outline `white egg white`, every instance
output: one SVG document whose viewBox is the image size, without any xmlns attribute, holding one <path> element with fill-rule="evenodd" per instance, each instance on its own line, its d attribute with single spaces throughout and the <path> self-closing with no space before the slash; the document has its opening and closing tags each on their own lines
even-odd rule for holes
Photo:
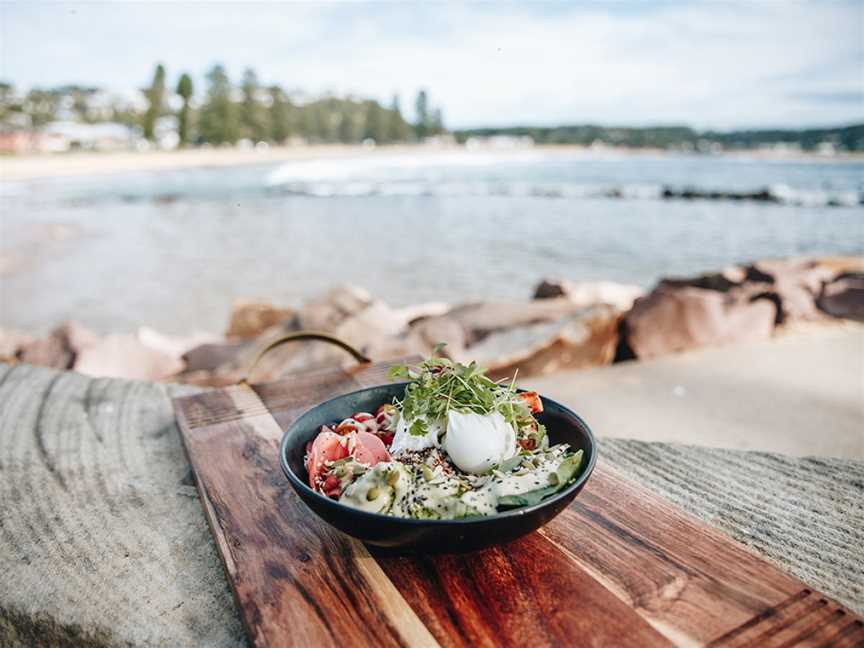
<svg viewBox="0 0 864 648">
<path fill-rule="evenodd" d="M 499 412 L 486 415 L 448 411 L 447 432 L 444 441 L 444 447 L 452 462 L 461 470 L 468 473 L 479 474 L 486 472 L 506 459 L 515 455 L 517 451 L 515 431 Z"/>
</svg>

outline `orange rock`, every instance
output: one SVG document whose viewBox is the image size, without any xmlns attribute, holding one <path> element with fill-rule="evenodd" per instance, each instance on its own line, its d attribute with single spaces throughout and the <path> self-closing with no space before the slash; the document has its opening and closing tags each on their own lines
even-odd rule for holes
<svg viewBox="0 0 864 648">
<path fill-rule="evenodd" d="M 637 300 L 625 320 L 626 341 L 637 358 L 651 358 L 696 348 L 768 338 L 773 332 L 776 316 L 776 308 L 773 302 L 763 299 L 751 301 L 749 296 L 740 292 L 727 293 L 688 286 L 670 286 L 661 283 L 652 293 Z"/>
<path fill-rule="evenodd" d="M 821 310 L 834 317 L 850 319 L 864 322 L 864 273 L 850 273 L 839 277 L 836 281 L 826 285 L 818 300 L 818 304 Z"/>
<path fill-rule="evenodd" d="M 87 348 L 99 342 L 99 336 L 76 322 L 66 322 L 52 331 L 48 337 L 35 340 L 21 347 L 18 354 L 20 360 L 26 363 L 60 369 L 69 369 L 75 361 L 77 355 Z"/>
<path fill-rule="evenodd" d="M 441 342 L 446 344 L 442 352 L 444 356 L 457 360 L 462 357 L 466 343 L 466 334 L 459 322 L 446 316 L 422 319 L 412 325 L 411 330 L 417 333 L 430 348 Z"/>
<path fill-rule="evenodd" d="M 18 330 L 4 329 L 0 328 L 0 361 L 11 361 L 16 359 L 19 353 L 26 346 L 34 342 L 33 336 Z"/>
<path fill-rule="evenodd" d="M 281 308 L 268 303 L 248 301 L 240 301 L 235 303 L 232 309 L 229 325 L 225 335 L 228 338 L 250 339 L 257 336 L 270 327 L 290 319 L 294 316 L 294 310 L 287 308 Z"/>
<path fill-rule="evenodd" d="M 518 371 L 519 377 L 545 374 L 563 370 L 599 366 L 611 363 L 614 357 L 618 339 L 618 325 L 621 312 L 607 304 L 582 309 L 575 314 L 550 323 L 532 324 L 499 331 L 491 334 L 465 351 L 465 355 L 487 369 L 493 379 L 511 377 Z"/>
<path fill-rule="evenodd" d="M 347 318 L 360 312 L 372 304 L 372 299 L 368 292 L 361 288 L 349 285 L 342 285 L 334 288 L 325 295 L 306 304 L 297 311 L 297 328 L 307 330 L 315 330 L 332 331 Z"/>
<path fill-rule="evenodd" d="M 98 342 L 87 347 L 76 357 L 73 368 L 83 374 L 99 377 L 111 377 L 150 380 L 159 380 L 167 378 L 183 370 L 184 366 L 181 361 L 167 354 L 144 345 L 134 335 L 109 335 Z"/>
<path fill-rule="evenodd" d="M 451 310 L 447 316 L 460 324 L 465 331 L 469 345 L 481 340 L 491 333 L 508 329 L 543 323 L 551 323 L 576 314 L 585 307 L 564 297 L 559 298 L 538 300 L 527 302 L 486 302 L 462 305 Z"/>
</svg>

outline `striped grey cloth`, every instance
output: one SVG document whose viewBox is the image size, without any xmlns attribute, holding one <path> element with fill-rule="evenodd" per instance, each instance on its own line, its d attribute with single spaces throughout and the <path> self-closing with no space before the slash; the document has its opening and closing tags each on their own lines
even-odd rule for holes
<svg viewBox="0 0 864 648">
<path fill-rule="evenodd" d="M 604 438 L 600 443 L 602 456 L 627 476 L 643 484 L 695 516 L 716 527 L 802 580 L 841 602 L 857 613 L 864 614 L 864 462 L 829 458 L 798 458 L 771 454 Z"/>
</svg>

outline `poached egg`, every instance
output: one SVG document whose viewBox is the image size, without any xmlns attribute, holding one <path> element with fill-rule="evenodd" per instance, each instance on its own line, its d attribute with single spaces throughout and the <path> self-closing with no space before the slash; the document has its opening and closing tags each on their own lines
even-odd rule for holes
<svg viewBox="0 0 864 648">
<path fill-rule="evenodd" d="M 452 461 L 462 471 L 474 474 L 484 473 L 508 458 L 517 454 L 516 436 L 515 431 L 498 411 L 487 415 L 449 411 L 447 418 L 447 430 L 444 442 L 444 448 Z"/>
</svg>

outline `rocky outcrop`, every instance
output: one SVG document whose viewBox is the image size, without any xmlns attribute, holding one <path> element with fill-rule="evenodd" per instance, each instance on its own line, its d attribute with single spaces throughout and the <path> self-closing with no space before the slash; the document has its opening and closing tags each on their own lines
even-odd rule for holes
<svg viewBox="0 0 864 648">
<path fill-rule="evenodd" d="M 295 317 L 267 329 L 256 338 L 243 344 L 226 343 L 199 347 L 185 354 L 186 370 L 177 377 L 179 381 L 201 385 L 223 385 L 235 382 L 244 376 L 259 350 L 286 333 L 302 329 L 330 332 L 379 361 L 414 355 L 428 356 L 437 343 L 446 343 L 443 354 L 457 360 L 476 359 L 497 374 L 519 368 L 522 375 L 610 363 L 614 355 L 620 311 L 610 306 L 587 308 L 568 298 L 548 299 L 523 303 L 497 302 L 463 305 L 446 311 L 438 304 L 415 310 L 410 308 L 394 309 L 357 288 L 342 286 L 300 308 Z M 254 381 L 269 381 L 292 372 L 353 362 L 342 350 L 317 342 L 296 342 L 273 350 L 260 361 L 253 373 Z"/>
<path fill-rule="evenodd" d="M 818 306 L 825 313 L 833 317 L 849 319 L 864 322 L 864 272 L 840 275 L 836 280 L 829 284 L 825 285 L 818 299 Z"/>
<path fill-rule="evenodd" d="M 0 362 L 8 362 L 16 359 L 23 348 L 33 343 L 35 339 L 33 336 L 22 331 L 0 328 Z"/>
<path fill-rule="evenodd" d="M 148 327 L 139 327 L 136 335 L 138 340 L 144 345 L 175 358 L 181 358 L 189 351 L 201 345 L 222 343 L 223 337 L 205 333 L 198 333 L 187 336 L 176 336 L 166 335 Z"/>
<path fill-rule="evenodd" d="M 567 279 L 555 278 L 546 278 L 539 283 L 534 292 L 534 300 L 545 299 L 565 298 L 584 307 L 599 304 L 607 304 L 622 310 L 628 310 L 632 305 L 635 299 L 644 294 L 644 290 L 637 286 L 605 281 L 581 282 L 574 282 Z"/>
<path fill-rule="evenodd" d="M 306 330 L 333 331 L 343 321 L 353 315 L 362 311 L 372 303 L 372 298 L 368 292 L 356 286 L 342 285 L 331 290 L 323 296 L 306 304 L 298 311 L 296 319 L 296 328 Z"/>
<path fill-rule="evenodd" d="M 735 288 L 740 288 L 747 279 L 747 270 L 742 266 L 730 266 L 718 272 L 707 273 L 691 277 L 683 278 L 679 277 L 667 278 L 662 280 L 663 285 L 674 287 L 692 287 L 725 292 Z"/>
<path fill-rule="evenodd" d="M 186 349 L 214 336 L 202 335 L 187 337 L 168 336 L 143 326 L 134 334 L 101 336 L 75 322 L 67 322 L 53 330 L 50 334 L 42 338 L 35 338 L 18 334 L 0 334 L 0 345 L 7 359 L 37 365 L 61 369 L 71 369 L 88 375 L 161 380 L 170 378 L 186 367 L 181 358 Z"/>
<path fill-rule="evenodd" d="M 445 344 L 442 354 L 452 359 L 457 360 L 461 359 L 465 351 L 467 343 L 465 330 L 457 320 L 448 316 L 441 316 L 422 319 L 412 325 L 412 330 L 418 334 L 425 344 L 432 348 L 439 343 Z"/>
<path fill-rule="evenodd" d="M 512 376 L 518 372 L 519 376 L 539 375 L 567 369 L 574 369 L 604 365 L 612 362 L 618 340 L 618 323 L 621 312 L 609 305 L 600 305 L 586 308 L 574 314 L 553 322 L 520 326 L 493 333 L 468 350 L 469 357 L 489 370 L 489 375 L 495 379 Z"/>
<path fill-rule="evenodd" d="M 234 361 L 242 351 L 255 345 L 249 341 L 214 343 L 208 343 L 197 346 L 183 354 L 184 369 L 191 372 L 198 371 L 213 371 Z"/>
<path fill-rule="evenodd" d="M 522 302 L 485 302 L 458 306 L 449 312 L 448 316 L 460 324 L 466 333 L 466 339 L 469 346 L 474 344 L 493 332 L 534 324 L 554 322 L 578 312 L 584 307 L 565 298 L 556 298 Z"/>
<path fill-rule="evenodd" d="M 816 300 L 822 290 L 823 285 L 833 279 L 834 271 L 811 260 L 790 259 L 761 261 L 746 267 L 746 280 L 743 288 L 750 296 L 770 298 L 778 305 L 777 324 L 784 324 L 822 319 L 824 315 L 817 307 Z"/>
<path fill-rule="evenodd" d="M 717 273 L 711 273 L 688 278 L 672 278 L 661 281 L 660 285 L 667 287 L 691 287 L 738 295 L 739 299 L 763 299 L 773 301 L 776 307 L 776 324 L 786 324 L 823 319 L 825 315 L 817 308 L 816 301 L 824 285 L 832 280 L 837 271 L 816 259 L 794 258 L 759 261 L 748 265 L 732 266 Z"/>
<path fill-rule="evenodd" d="M 727 293 L 695 287 L 666 285 L 662 284 L 648 295 L 637 300 L 625 320 L 626 341 L 635 356 L 640 359 L 651 358 L 702 347 L 763 339 L 771 336 L 776 320 L 776 306 L 772 301 L 763 299 L 751 300 L 745 293 Z"/>
<path fill-rule="evenodd" d="M 184 369 L 184 363 L 178 358 L 143 344 L 133 335 L 109 335 L 87 346 L 76 357 L 73 368 L 80 373 L 94 377 L 111 377 L 150 380 L 162 380 L 171 377 Z"/>
<path fill-rule="evenodd" d="M 412 325 L 422 320 L 446 315 L 451 309 L 451 305 L 444 302 L 425 302 L 418 304 L 405 306 L 394 309 L 395 314 L 407 325 Z"/>
<path fill-rule="evenodd" d="M 283 335 L 300 330 L 314 330 L 332 333 L 379 362 L 411 355 L 428 356 L 437 343 L 446 343 L 442 354 L 456 361 L 476 360 L 498 378 L 518 372 L 521 377 L 639 358 L 651 358 L 701 347 L 761 339 L 770 336 L 777 326 L 834 317 L 864 320 L 864 261 L 851 257 L 770 260 L 738 265 L 694 277 L 664 279 L 646 296 L 639 287 L 607 282 L 575 282 L 564 279 L 543 279 L 530 301 L 488 301 L 451 306 L 437 302 L 394 308 L 360 288 L 348 285 L 338 286 L 295 311 L 255 300 L 236 303 L 226 337 L 173 337 L 142 327 L 135 336 L 98 336 L 79 325 L 68 322 L 42 339 L 10 331 L 0 331 L 0 357 L 64 369 L 71 368 L 93 375 L 162 379 L 204 386 L 222 386 L 242 380 L 260 350 Z M 318 342 L 307 341 L 284 345 L 265 355 L 250 378 L 257 382 L 275 380 L 289 373 L 354 362 L 343 350 Z"/>
<path fill-rule="evenodd" d="M 26 363 L 60 369 L 72 368 L 77 356 L 84 350 L 98 341 L 99 337 L 87 328 L 75 322 L 67 322 L 54 329 L 47 337 L 34 340 L 20 348 L 18 352 L 18 359 Z"/>
<path fill-rule="evenodd" d="M 253 339 L 272 326 L 293 318 L 294 313 L 292 309 L 278 307 L 266 302 L 252 301 L 240 301 L 235 303 L 232 309 L 228 328 L 225 333 L 225 337 L 231 339 Z"/>
</svg>

